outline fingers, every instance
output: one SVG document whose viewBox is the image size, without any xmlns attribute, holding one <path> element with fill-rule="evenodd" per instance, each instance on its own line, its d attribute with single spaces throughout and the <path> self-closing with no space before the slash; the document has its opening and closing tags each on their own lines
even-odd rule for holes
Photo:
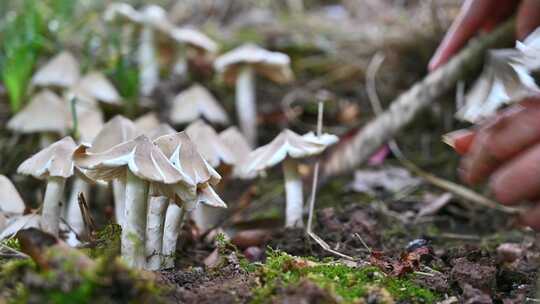
<svg viewBox="0 0 540 304">
<path fill-rule="evenodd" d="M 488 0 L 467 0 L 464 3 L 458 16 L 454 21 L 434 55 L 430 61 L 428 67 L 430 71 L 433 70 L 447 62 L 470 38 L 474 36 L 489 16 L 492 10 L 494 1 Z"/>
<path fill-rule="evenodd" d="M 516 0 L 502 0 L 498 1 L 486 0 L 467 0 L 464 3 L 458 16 L 454 21 L 434 55 L 430 61 L 428 68 L 431 71 L 444 64 L 464 46 L 468 40 L 476 34 L 481 28 L 486 29 L 490 29 L 494 27 L 500 22 L 510 16 L 515 10 L 520 1 Z"/>
<path fill-rule="evenodd" d="M 491 178 L 490 185 L 494 195 L 498 201 L 504 204 L 511 205 L 519 203 L 523 201 L 535 199 L 539 197 L 540 191 L 540 144 L 537 144 L 524 152 L 497 170 Z"/>
<path fill-rule="evenodd" d="M 472 130 L 466 129 L 460 129 L 462 130 L 457 130 L 443 135 L 443 142 L 447 144 L 453 148 L 459 155 L 465 155 L 470 149 L 472 143 L 474 139 L 476 132 Z"/>
<path fill-rule="evenodd" d="M 540 1 L 536 0 L 524 0 L 518 10 L 517 22 L 516 26 L 517 34 L 518 39 L 523 39 L 537 27 L 540 26 Z"/>
<path fill-rule="evenodd" d="M 522 101 L 520 105 L 509 108 L 488 123 L 481 127 L 474 139 L 468 152 L 462 162 L 460 170 L 463 180 L 471 184 L 475 184 L 484 180 L 500 166 L 504 162 L 512 158 L 522 151 L 540 141 L 540 99 Z"/>
</svg>

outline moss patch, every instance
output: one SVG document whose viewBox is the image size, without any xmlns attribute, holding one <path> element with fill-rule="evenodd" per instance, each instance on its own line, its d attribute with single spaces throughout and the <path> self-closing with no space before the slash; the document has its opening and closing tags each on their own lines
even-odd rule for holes
<svg viewBox="0 0 540 304">
<path fill-rule="evenodd" d="M 435 303 L 439 296 L 431 291 L 421 287 L 414 283 L 408 278 L 395 278 L 387 276 L 374 267 L 367 267 L 355 268 L 337 262 L 323 263 L 318 263 L 303 259 L 297 259 L 285 253 L 277 251 L 269 251 L 267 262 L 260 269 L 261 284 L 254 292 L 254 298 L 252 303 L 266 303 L 271 302 L 277 291 L 284 286 L 297 286 L 301 281 L 308 280 L 330 293 L 339 303 L 355 303 L 372 295 L 373 291 L 377 290 L 379 294 L 389 294 L 392 299 L 380 299 L 385 302 L 400 301 L 407 301 L 411 303 Z"/>
</svg>

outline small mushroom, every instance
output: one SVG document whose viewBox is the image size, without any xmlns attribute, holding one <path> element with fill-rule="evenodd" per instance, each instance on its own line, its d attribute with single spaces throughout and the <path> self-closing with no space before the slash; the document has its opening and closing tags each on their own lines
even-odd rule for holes
<svg viewBox="0 0 540 304">
<path fill-rule="evenodd" d="M 170 203 L 165 216 L 165 226 L 163 234 L 163 241 L 162 254 L 164 257 L 163 264 L 166 269 L 174 266 L 174 256 L 185 213 L 194 210 L 200 202 L 213 207 L 226 208 L 226 204 L 219 197 L 212 188 L 212 185 L 216 185 L 220 181 L 221 177 L 207 162 L 198 151 L 196 147 L 185 132 L 179 132 L 179 133 L 163 136 L 155 140 L 155 144 L 159 147 L 177 169 L 190 177 L 197 187 L 197 197 L 190 201 L 184 199 L 180 207 Z"/>
<path fill-rule="evenodd" d="M 301 177 L 299 173 L 297 160 L 303 158 L 314 155 L 319 154 L 324 151 L 326 147 L 337 142 L 338 138 L 334 135 L 324 134 L 318 137 L 311 132 L 302 136 L 290 130 L 284 129 L 276 138 L 266 145 L 254 150 L 248 157 L 245 164 L 245 168 L 246 172 L 259 172 L 282 162 L 285 181 L 286 201 L 286 227 L 303 227 L 302 213 L 303 207 L 303 193 Z"/>
<path fill-rule="evenodd" d="M 4 175 L 0 175 L 0 214 L 8 218 L 14 215 L 22 215 L 26 208 L 24 202 L 21 197 L 19 193 L 11 181 Z"/>
<path fill-rule="evenodd" d="M 194 143 L 198 151 L 203 157 L 212 167 L 217 168 L 220 164 L 233 165 L 235 161 L 235 158 L 233 154 L 226 145 L 222 142 L 217 133 L 212 127 L 201 120 L 197 120 L 189 125 L 185 130 L 188 136 L 195 139 Z"/>
<path fill-rule="evenodd" d="M 195 196 L 195 186 L 189 177 L 177 170 L 162 153 L 160 149 L 153 144 L 147 136 L 141 135 L 132 140 L 115 146 L 105 152 L 91 153 L 81 146 L 75 154 L 75 160 L 78 166 L 87 170 L 90 177 L 96 180 L 103 180 L 107 181 L 117 178 L 126 178 L 125 207 L 125 220 L 122 231 L 121 244 L 122 255 L 128 265 L 138 268 L 143 268 L 146 264 L 145 252 L 144 248 L 146 227 L 148 191 L 151 183 L 153 189 L 158 189 L 161 194 L 170 197 L 178 196 L 187 200 Z"/>
<path fill-rule="evenodd" d="M 87 74 L 82 77 L 70 90 L 76 95 L 82 95 L 99 101 L 105 103 L 113 105 L 121 105 L 121 98 L 117 90 L 107 78 L 102 73 L 93 71 Z"/>
<path fill-rule="evenodd" d="M 215 41 L 214 41 L 206 35 L 194 29 L 185 27 L 172 27 L 168 33 L 171 38 L 178 43 L 188 47 L 180 51 L 181 52 L 174 66 L 173 71 L 177 74 L 181 75 L 187 70 L 187 58 L 192 53 L 199 58 L 204 59 L 212 58 L 214 54 L 218 51 L 218 46 Z"/>
<path fill-rule="evenodd" d="M 137 132 L 138 135 L 144 134 L 148 134 L 152 133 L 155 129 L 159 127 L 160 123 L 158 116 L 155 112 L 149 112 L 134 120 L 134 122 Z"/>
<path fill-rule="evenodd" d="M 79 69 L 80 71 L 79 63 L 71 53 L 66 51 L 63 51 L 54 57 L 46 64 L 37 71 L 32 78 L 31 83 L 34 85 L 44 87 L 54 87 L 67 88 L 72 86 L 79 80 L 80 74 Z"/>
<path fill-rule="evenodd" d="M 203 118 L 212 123 L 219 124 L 227 124 L 229 121 L 227 114 L 215 98 L 211 94 L 209 91 L 199 84 L 195 84 L 175 97 L 172 102 L 172 109 L 169 118 L 173 124 L 185 124 L 196 120 L 199 118 Z"/>
<path fill-rule="evenodd" d="M 29 175 L 39 179 L 47 179 L 47 185 L 43 203 L 42 216 L 42 224 L 45 231 L 56 236 L 58 235 L 61 211 L 61 205 L 66 179 L 72 176 L 74 172 L 73 154 L 76 148 L 74 140 L 70 137 L 65 137 L 39 152 L 23 162 L 18 168 L 17 172 L 22 174 Z"/>
<path fill-rule="evenodd" d="M 226 82 L 231 83 L 236 82 L 236 108 L 241 130 L 248 140 L 251 146 L 255 146 L 257 135 L 257 114 L 255 100 L 255 73 L 258 73 L 275 82 L 280 83 L 285 83 L 293 80 L 293 74 L 290 67 L 290 58 L 285 54 L 277 52 L 271 52 L 253 44 L 245 44 L 217 58 L 214 64 L 216 70 L 222 74 Z"/>
<path fill-rule="evenodd" d="M 243 164 L 245 160 L 247 155 L 252 152 L 252 150 L 247 140 L 237 128 L 233 126 L 223 131 L 218 135 L 224 145 L 231 151 L 234 157 L 234 167 L 232 175 L 234 177 L 249 179 L 254 177 L 256 174 L 247 174 L 246 172 L 242 172 Z"/>
</svg>

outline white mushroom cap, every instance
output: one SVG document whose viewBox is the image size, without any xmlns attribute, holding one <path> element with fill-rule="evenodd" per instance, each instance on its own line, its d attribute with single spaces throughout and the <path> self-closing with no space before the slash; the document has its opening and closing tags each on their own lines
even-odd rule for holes
<svg viewBox="0 0 540 304">
<path fill-rule="evenodd" d="M 90 72 L 82 77 L 71 89 L 75 95 L 81 94 L 105 103 L 116 105 L 121 105 L 121 100 L 120 96 L 118 92 L 112 84 L 102 73 L 98 72 Z"/>
<path fill-rule="evenodd" d="M 70 113 L 69 112 L 65 101 L 50 90 L 44 90 L 35 95 L 27 105 L 19 112 L 15 116 L 11 118 L 7 124 L 8 129 L 22 133 L 31 133 L 52 132 L 61 134 L 65 134 L 70 127 L 69 122 Z"/>
<path fill-rule="evenodd" d="M 166 11 L 161 6 L 149 4 L 143 7 L 138 11 L 130 5 L 126 3 L 112 3 L 107 8 L 104 14 L 104 19 L 107 21 L 113 21 L 114 19 L 121 18 L 139 25 L 146 24 L 151 26 L 164 32 L 169 32 L 173 26 L 168 19 Z"/>
<path fill-rule="evenodd" d="M 176 133 L 177 132 L 173 127 L 168 124 L 164 123 L 163 123 L 158 126 L 158 127 L 148 134 L 147 135 L 151 140 L 155 140 L 160 137 L 163 136 Z"/>
<path fill-rule="evenodd" d="M 254 44 L 245 44 L 217 58 L 214 64 L 215 69 L 224 76 L 225 81 L 233 84 L 242 66 L 246 65 L 250 65 L 260 74 L 277 83 L 285 83 L 293 80 L 293 74 L 290 65 L 290 59 L 288 55 L 278 52 L 272 52 L 264 49 Z"/>
<path fill-rule="evenodd" d="M 143 22 L 144 22 L 165 33 L 169 33 L 172 28 L 172 23 L 168 19 L 167 13 L 161 6 L 150 4 L 143 7 L 140 11 L 143 18 Z"/>
<path fill-rule="evenodd" d="M 219 208 L 227 208 L 227 206 L 225 202 L 224 202 L 210 185 L 206 184 L 205 186 L 199 189 L 198 188 L 197 203 L 201 203 L 212 207 Z"/>
<path fill-rule="evenodd" d="M 135 9 L 130 5 L 126 3 L 111 3 L 106 9 L 104 15 L 104 19 L 107 21 L 112 21 L 117 18 L 122 17 L 132 22 L 141 23 L 143 19 L 142 15 Z"/>
<path fill-rule="evenodd" d="M 102 128 L 104 124 L 103 112 L 102 111 L 97 104 L 93 99 L 77 99 L 75 105 L 75 109 L 78 121 L 78 131 L 80 135 L 79 141 L 83 143 L 89 143 L 93 141 Z M 72 115 L 70 115 L 69 120 L 70 129 L 73 128 L 73 124 L 74 124 Z"/>
<path fill-rule="evenodd" d="M 286 128 L 273 140 L 266 145 L 258 148 L 251 153 L 246 161 L 244 170 L 247 172 L 257 172 L 273 166 L 281 162 L 288 157 L 298 159 L 322 153 L 328 146 L 337 142 L 338 138 L 334 135 L 328 134 L 324 134 L 319 137 L 315 136 L 312 132 L 306 134 L 302 136 Z"/>
<path fill-rule="evenodd" d="M 201 117 L 213 123 L 224 124 L 228 123 L 229 119 L 225 111 L 211 93 L 201 85 L 195 84 L 179 94 L 172 101 L 173 104 L 170 113 L 170 120 L 176 124 L 182 124 L 191 122 Z"/>
<path fill-rule="evenodd" d="M 159 148 L 153 144 L 147 136 L 141 135 L 130 141 L 117 145 L 106 151 L 98 153 L 92 153 L 88 151 L 82 146 L 75 152 L 75 160 L 78 166 L 86 170 L 87 175 L 93 179 L 98 180 L 110 181 L 115 178 L 121 178 L 125 175 L 125 170 L 129 170 L 140 179 L 154 183 L 155 187 L 161 189 L 164 195 L 172 198 L 175 194 L 181 197 L 185 197 L 191 195 L 195 192 L 195 186 L 190 177 L 177 170 L 169 161 Z M 165 186 L 173 186 L 168 188 Z"/>
<path fill-rule="evenodd" d="M 104 152 L 117 145 L 126 142 L 135 138 L 136 134 L 136 129 L 134 123 L 130 120 L 120 115 L 117 115 L 106 123 L 95 137 L 88 151 L 94 153 Z"/>
<path fill-rule="evenodd" d="M 25 205 L 19 193 L 11 181 L 4 175 L 0 175 L 0 214 L 10 216 L 8 215 L 22 214 L 25 209 Z"/>
<path fill-rule="evenodd" d="M 160 123 L 159 119 L 156 113 L 154 112 L 150 112 L 148 113 L 143 115 L 136 119 L 134 122 L 137 132 L 138 135 L 143 134 L 149 134 L 154 130 L 159 127 Z"/>
<path fill-rule="evenodd" d="M 184 43 L 194 48 L 210 53 L 215 54 L 218 50 L 218 46 L 216 42 L 209 37 L 203 33 L 194 29 L 182 27 L 175 27 L 170 30 L 170 36 L 176 41 L 180 43 Z"/>
<path fill-rule="evenodd" d="M 212 127 L 201 120 L 197 120 L 188 126 L 185 131 L 189 137 L 194 139 L 193 141 L 199 152 L 210 165 L 215 168 L 219 166 L 222 162 L 228 165 L 234 164 L 235 158 L 233 154 L 221 140 L 216 132 Z"/>
<path fill-rule="evenodd" d="M 179 132 L 174 134 L 166 135 L 157 138 L 154 142 L 177 169 L 189 176 L 195 184 L 200 185 L 206 184 L 208 183 L 213 185 L 218 184 L 222 177 L 212 168 L 199 152 L 194 144 L 186 132 Z"/>
<path fill-rule="evenodd" d="M 38 86 L 48 86 L 69 87 L 75 84 L 80 79 L 79 64 L 73 55 L 70 52 L 64 51 L 54 57 L 46 64 L 37 71 L 32 78 L 31 83 Z"/>
<path fill-rule="evenodd" d="M 219 136 L 225 146 L 226 145 L 233 154 L 235 159 L 234 163 L 233 176 L 243 178 L 251 178 L 255 176 L 255 174 L 251 174 L 247 175 L 242 171 L 243 163 L 246 159 L 246 156 L 250 154 L 252 150 L 246 139 L 237 127 L 233 126 L 221 132 Z"/>
<path fill-rule="evenodd" d="M 57 177 L 68 178 L 74 174 L 73 153 L 77 147 L 73 139 L 68 136 L 52 144 L 26 160 L 18 167 L 17 172 L 21 174 L 30 175 L 40 179 L 45 179 L 50 176 Z"/>
<path fill-rule="evenodd" d="M 518 63 L 520 56 L 519 51 L 512 49 L 489 50 L 488 60 L 481 75 L 475 83 L 465 99 L 465 106 L 459 110 L 456 116 L 461 119 L 469 121 L 473 123 L 492 115 L 504 104 L 509 104 L 540 93 L 540 89 L 536 84 L 534 79 L 529 73 L 526 67 Z"/>
<path fill-rule="evenodd" d="M 0 241 L 14 235 L 19 231 L 23 229 L 34 228 L 41 229 L 41 215 L 33 213 L 14 218 L 8 221 L 6 226 L 1 232 L 0 237 Z"/>
<path fill-rule="evenodd" d="M 532 71 L 540 69 L 540 28 L 537 28 L 536 30 L 527 36 L 523 42 L 516 41 L 516 48 L 520 51 L 521 55 L 519 61 L 522 64 L 528 69 Z"/>
</svg>

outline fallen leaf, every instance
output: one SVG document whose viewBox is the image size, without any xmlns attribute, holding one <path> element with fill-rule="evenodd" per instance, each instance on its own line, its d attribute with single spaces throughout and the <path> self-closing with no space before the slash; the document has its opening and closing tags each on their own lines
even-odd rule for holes
<svg viewBox="0 0 540 304">
<path fill-rule="evenodd" d="M 398 167 L 387 167 L 377 170 L 356 170 L 353 183 L 350 186 L 352 190 L 363 193 L 374 194 L 380 190 L 392 193 L 396 193 L 410 187 L 418 186 L 421 182 L 421 180 L 412 176 L 409 171 Z"/>
</svg>

